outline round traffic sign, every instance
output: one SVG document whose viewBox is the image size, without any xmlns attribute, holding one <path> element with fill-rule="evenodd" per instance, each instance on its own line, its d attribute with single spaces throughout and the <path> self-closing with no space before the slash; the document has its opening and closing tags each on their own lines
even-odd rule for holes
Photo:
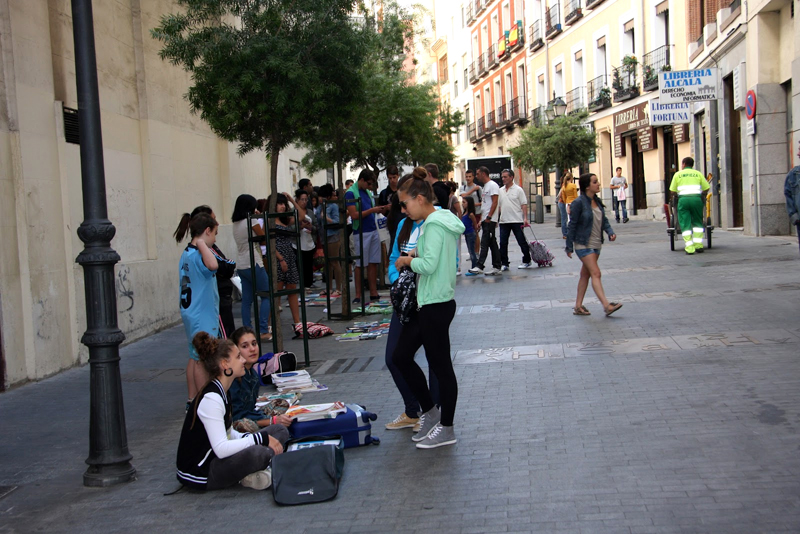
<svg viewBox="0 0 800 534">
<path fill-rule="evenodd" d="M 751 120 L 755 118 L 756 112 L 756 105 L 757 101 L 756 96 L 754 90 L 748 90 L 746 94 L 746 100 L 745 105 L 746 115 L 747 119 Z"/>
</svg>

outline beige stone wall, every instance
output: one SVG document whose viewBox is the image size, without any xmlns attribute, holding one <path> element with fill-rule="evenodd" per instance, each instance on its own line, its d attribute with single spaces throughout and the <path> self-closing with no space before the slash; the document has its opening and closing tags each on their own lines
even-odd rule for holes
<svg viewBox="0 0 800 534">
<path fill-rule="evenodd" d="M 117 230 L 112 245 L 123 259 L 116 267 L 116 288 L 120 327 L 130 341 L 179 321 L 177 262 L 184 245 L 176 244 L 172 236 L 180 215 L 200 204 L 212 205 L 221 223 L 219 244 L 230 257 L 235 251 L 229 227 L 234 198 L 245 192 L 261 197 L 268 195 L 268 162 L 261 151 L 239 158 L 235 146 L 218 139 L 199 117 L 191 114 L 183 97 L 189 85 L 188 74 L 158 58 L 159 44 L 148 34 L 162 15 L 177 9 L 172 0 L 110 0 L 93 3 L 108 213 Z M 8 385 L 41 378 L 87 360 L 87 349 L 78 342 L 85 329 L 83 270 L 73 261 L 84 247 L 75 233 L 83 218 L 79 146 L 64 141 L 61 105 L 77 108 L 71 10 L 69 0 L 0 0 L 0 61 L 0 203 L 4 246 L 0 250 L 0 322 Z M 279 159 L 279 189 L 294 189 L 290 166 L 302 158 L 302 152 L 292 146 Z M 310 177 L 301 170 L 295 177 L 309 177 L 318 186 L 327 180 L 324 172 Z"/>
</svg>

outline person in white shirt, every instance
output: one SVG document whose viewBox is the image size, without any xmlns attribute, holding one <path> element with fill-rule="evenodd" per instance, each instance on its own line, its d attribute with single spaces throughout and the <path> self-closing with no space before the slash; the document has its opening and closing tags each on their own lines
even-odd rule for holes
<svg viewBox="0 0 800 534">
<path fill-rule="evenodd" d="M 529 247 L 524 235 L 523 228 L 528 226 L 528 209 L 524 190 L 514 183 L 514 170 L 507 169 L 500 172 L 504 186 L 499 189 L 499 203 L 500 215 L 499 219 L 500 235 L 500 253 L 502 266 L 501 271 L 509 271 L 508 244 L 512 231 L 523 254 L 522 263 L 518 268 L 525 269 L 532 267 Z"/>
<path fill-rule="evenodd" d="M 481 274 L 492 275 L 502 274 L 499 250 L 497 244 L 495 233 L 497 223 L 499 186 L 489 176 L 489 171 L 487 167 L 483 166 L 478 169 L 477 180 L 483 187 L 483 219 L 481 223 L 482 231 L 480 255 L 476 266 L 468 271 L 473 275 Z M 490 249 L 492 254 L 492 269 L 484 272 L 485 263 Z"/>
<path fill-rule="evenodd" d="M 617 167 L 615 171 L 615 176 L 611 178 L 610 187 L 612 191 L 612 207 L 615 213 L 615 219 L 618 224 L 620 221 L 619 210 L 620 206 L 622 207 L 623 217 L 623 223 L 627 223 L 629 219 L 627 213 L 627 191 L 628 186 L 626 178 L 622 176 L 622 167 Z"/>
</svg>

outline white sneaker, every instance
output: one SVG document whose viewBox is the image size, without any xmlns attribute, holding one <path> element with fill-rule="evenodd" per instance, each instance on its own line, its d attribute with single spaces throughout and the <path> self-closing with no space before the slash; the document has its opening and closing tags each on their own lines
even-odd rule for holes
<svg viewBox="0 0 800 534">
<path fill-rule="evenodd" d="M 490 276 L 494 276 L 502 274 L 502 271 L 494 268 L 484 272 L 485 275 Z"/>
<path fill-rule="evenodd" d="M 527 269 L 532 268 L 532 263 L 530 262 L 526 263 L 523 263 L 518 266 L 518 269 Z"/>
<path fill-rule="evenodd" d="M 458 276 L 462 275 L 462 271 L 459 269 L 458 268 L 456 275 Z"/>
<path fill-rule="evenodd" d="M 509 266 L 505 265 L 504 264 L 501 268 L 501 271 L 509 271 Z"/>
<path fill-rule="evenodd" d="M 243 478 L 240 482 L 242 486 L 251 488 L 257 490 L 264 490 L 270 487 L 272 483 L 271 471 L 271 467 L 268 467 L 267 469 L 250 474 Z"/>
<path fill-rule="evenodd" d="M 474 268 L 470 268 L 468 272 L 470 273 L 477 274 L 484 274 L 484 270 L 478 267 L 472 267 Z"/>
</svg>

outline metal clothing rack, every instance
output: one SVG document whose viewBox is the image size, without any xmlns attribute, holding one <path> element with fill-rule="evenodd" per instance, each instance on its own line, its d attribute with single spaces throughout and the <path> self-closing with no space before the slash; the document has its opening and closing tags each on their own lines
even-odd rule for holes
<svg viewBox="0 0 800 534">
<path fill-rule="evenodd" d="M 248 236 L 253 294 L 253 307 L 254 327 L 261 355 L 260 308 L 257 297 L 279 299 L 283 296 L 288 295 L 299 294 L 305 366 L 310 366 L 306 310 L 305 289 L 303 277 L 300 276 L 298 288 L 275 291 L 275 274 L 272 270 L 272 250 L 270 244 L 278 235 L 295 237 L 299 273 L 303 272 L 302 258 L 300 240 L 300 223 L 297 210 L 290 212 L 262 213 L 261 214 L 247 213 Z M 264 267 L 269 279 L 269 291 L 258 291 L 256 280 L 256 269 L 254 245 L 259 246 L 266 242 L 266 259 Z M 294 230 L 290 231 L 275 229 L 269 221 L 288 215 L 294 216 Z M 264 236 L 255 235 L 252 228 L 260 218 L 264 218 Z M 276 325 L 278 319 L 275 304 L 270 306 L 271 314 L 271 324 Z M 277 353 L 279 349 L 277 335 L 272 336 L 273 353 Z"/>
<path fill-rule="evenodd" d="M 323 200 L 323 215 L 322 220 L 323 228 L 324 252 L 326 276 L 327 314 L 328 320 L 349 320 L 357 315 L 366 316 L 366 310 L 364 294 L 364 278 L 366 274 L 363 258 L 363 233 L 358 233 L 361 254 L 355 255 L 350 254 L 349 240 L 346 234 L 346 224 L 340 221 L 347 221 L 346 201 L 343 194 L 341 199 L 334 201 Z M 342 313 L 333 313 L 330 299 L 332 280 L 331 262 L 339 262 L 342 269 L 342 275 L 344 279 L 342 298 L 344 299 Z M 362 303 L 360 313 L 353 314 L 352 309 L 350 286 L 347 272 L 347 268 L 353 260 L 358 260 L 361 268 L 361 279 L 354 282 L 361 284 Z M 328 238 L 327 229 L 341 230 L 342 237 L 341 241 L 345 256 L 328 257 Z M 327 204 L 335 204 L 339 207 L 340 223 L 336 224 L 327 224 Z M 357 208 L 360 220 L 362 215 L 361 203 L 357 202 Z M 348 313 L 343 312 L 346 308 Z"/>
</svg>

